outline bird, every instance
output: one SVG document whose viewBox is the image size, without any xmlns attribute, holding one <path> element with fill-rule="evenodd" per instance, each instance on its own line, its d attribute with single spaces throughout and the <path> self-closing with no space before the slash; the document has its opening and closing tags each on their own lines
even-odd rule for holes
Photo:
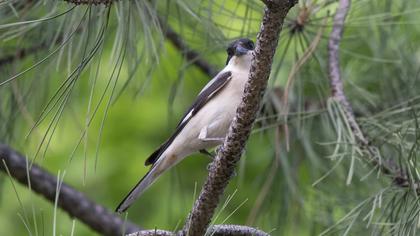
<svg viewBox="0 0 420 236">
<path fill-rule="evenodd" d="M 116 209 L 117 214 L 125 212 L 156 179 L 163 173 L 191 154 L 199 152 L 210 154 L 206 150 L 222 144 L 228 131 L 230 125 L 236 113 L 237 107 L 241 101 L 245 85 L 248 79 L 252 60 L 254 53 L 254 42 L 246 38 L 240 38 L 229 44 L 226 51 L 227 55 L 226 66 L 211 80 L 210 80 L 200 92 L 193 103 L 185 113 L 178 124 L 173 134 L 154 152 L 145 160 L 145 165 L 151 165 L 150 169 L 121 202 Z"/>
</svg>

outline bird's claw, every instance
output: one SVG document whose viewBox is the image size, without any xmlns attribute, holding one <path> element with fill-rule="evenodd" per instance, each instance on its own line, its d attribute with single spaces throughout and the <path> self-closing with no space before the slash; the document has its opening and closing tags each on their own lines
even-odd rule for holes
<svg viewBox="0 0 420 236">
<path fill-rule="evenodd" d="M 206 150 L 204 149 L 199 150 L 200 153 L 205 155 L 209 157 L 213 160 L 214 160 L 215 156 L 215 154 L 213 154 Z"/>
</svg>

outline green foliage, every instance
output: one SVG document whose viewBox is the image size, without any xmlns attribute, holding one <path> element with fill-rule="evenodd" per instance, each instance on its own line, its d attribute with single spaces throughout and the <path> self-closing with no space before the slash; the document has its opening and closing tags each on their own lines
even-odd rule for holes
<svg viewBox="0 0 420 236">
<path fill-rule="evenodd" d="M 167 22 L 195 50 L 211 63 L 222 69 L 225 61 L 224 47 L 234 38 L 249 37 L 256 40 L 264 5 L 258 1 L 198 1 L 176 0 L 170 1 L 120 0 L 109 6 L 77 6 L 61 1 L 8 1 L 0 2 L 0 141 L 9 144 L 33 161 L 47 169 L 97 202 L 112 209 L 147 170 L 143 162 L 170 134 L 183 112 L 209 78 L 182 57 L 181 53 L 166 40 L 159 21 Z M 373 145 L 379 149 L 383 161 L 392 160 L 409 174 L 414 183 L 408 188 L 395 187 L 389 178 L 365 161 L 366 153 L 357 146 L 339 105 L 331 99 L 327 74 L 326 44 L 337 4 L 334 0 L 301 1 L 290 14 L 282 33 L 265 102 L 235 177 L 231 182 L 213 223 L 248 224 L 278 235 L 417 235 L 420 208 L 413 184 L 420 178 L 417 160 L 419 156 L 419 45 L 420 32 L 419 19 L 420 3 L 415 0 L 397 1 L 387 0 L 353 1 L 340 50 L 341 67 L 347 95 L 362 128 Z M 180 229 L 207 174 L 206 167 L 210 160 L 198 154 L 188 158 L 154 184 L 129 211 L 128 218 L 145 228 Z M 9 176 L 1 175 L 0 232 L 10 235 L 46 235 L 57 234 L 92 235 L 92 231 L 60 210 L 55 213 L 54 206 L 15 182 L 16 194 Z M 287 107 L 283 95 L 289 82 Z M 294 76 L 288 76 L 295 69 Z"/>
</svg>

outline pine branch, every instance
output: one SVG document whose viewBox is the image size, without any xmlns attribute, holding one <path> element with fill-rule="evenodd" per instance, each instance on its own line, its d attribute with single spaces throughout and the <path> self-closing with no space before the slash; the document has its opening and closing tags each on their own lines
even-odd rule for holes
<svg viewBox="0 0 420 236">
<path fill-rule="evenodd" d="M 331 34 L 328 42 L 329 70 L 330 86 L 332 91 L 332 95 L 343 107 L 346 113 L 347 118 L 355 136 L 362 145 L 368 145 L 368 142 L 361 130 L 356 120 L 351 106 L 344 92 L 342 78 L 341 80 L 341 75 L 339 57 L 339 46 L 342 36 L 344 27 L 345 19 L 347 15 L 350 8 L 350 0 L 340 0 L 339 5 L 334 18 L 333 26 Z"/>
<path fill-rule="evenodd" d="M 125 232 L 133 236 L 160 235 L 175 235 L 171 232 L 162 230 L 141 230 L 141 228 L 130 222 L 125 222 L 120 218 L 102 206 L 97 204 L 90 200 L 83 194 L 62 182 L 57 205 L 71 216 L 76 218 L 83 222 L 98 233 L 105 235 L 120 235 Z M 57 178 L 40 167 L 35 164 L 28 170 L 28 160 L 7 145 L 0 144 L 0 157 L 1 163 L 0 170 L 9 174 L 20 183 L 30 188 L 35 192 L 43 196 L 54 205 L 57 185 Z M 210 234 L 217 236 L 226 235 L 239 236 L 243 235 L 268 236 L 269 234 L 257 229 L 248 226 L 228 225 L 214 225 L 209 230 Z M 182 234 L 183 230 L 177 233 Z"/>
<path fill-rule="evenodd" d="M 222 194 L 234 172 L 235 167 L 240 158 L 246 142 L 248 138 L 262 99 L 270 73 L 272 63 L 278 42 L 280 32 L 286 15 L 292 6 L 296 5 L 296 1 L 282 0 L 284 1 L 272 1 L 265 9 L 263 20 L 261 25 L 261 29 L 257 37 L 255 55 L 251 65 L 250 74 L 248 81 L 245 87 L 244 95 L 238 109 L 235 117 L 231 125 L 227 136 L 222 146 L 220 147 L 214 160 L 210 165 L 208 177 L 194 206 L 187 220 L 184 230 L 187 235 L 195 236 L 204 235 L 210 222 Z"/>
<path fill-rule="evenodd" d="M 201 55 L 196 51 L 190 48 L 178 33 L 173 30 L 170 26 L 161 19 L 158 19 L 166 38 L 172 43 L 174 47 L 178 49 L 188 62 L 191 62 L 205 74 L 212 78 L 216 75 L 217 69 L 207 61 L 201 57 Z M 45 43 L 43 43 L 38 45 L 27 48 L 18 49 L 16 53 L 4 56 L 0 58 L 0 67 L 13 63 L 18 60 L 21 60 L 29 56 L 38 52 L 46 49 L 50 46 Z M 62 38 L 61 36 L 56 40 L 55 44 L 61 44 Z"/>
<path fill-rule="evenodd" d="M 382 173 L 391 177 L 396 185 L 403 187 L 407 187 L 409 184 L 408 176 L 399 169 L 393 161 L 383 162 L 380 157 L 379 150 L 374 146 L 370 144 L 369 140 L 365 135 L 356 120 L 352 107 L 345 94 L 344 91 L 340 68 L 339 53 L 339 46 L 342 38 L 346 16 L 347 16 L 351 4 L 350 0 L 340 0 L 334 19 L 333 26 L 329 39 L 328 46 L 328 60 L 330 85 L 333 98 L 340 103 L 344 110 L 344 113 L 353 133 L 360 148 L 368 153 L 370 158 L 366 161 L 380 169 Z"/>
<path fill-rule="evenodd" d="M 56 45 L 60 45 L 63 41 L 64 37 L 61 33 L 56 39 L 54 42 L 48 41 L 50 42 L 43 42 L 33 46 L 25 48 L 17 49 L 15 53 L 7 55 L 4 56 L 0 58 L 0 68 L 9 64 L 11 64 L 19 60 L 22 60 L 29 56 L 50 48 L 51 44 Z M 76 29 L 75 34 L 77 34 L 83 31 L 83 28 L 80 28 Z"/>
<path fill-rule="evenodd" d="M 233 236 L 269 236 L 269 234 L 257 229 L 250 227 L 246 226 L 232 225 L 214 225 L 208 229 L 208 235 L 217 236 L 228 236 L 226 235 Z M 161 230 L 145 230 L 130 234 L 127 236 L 179 236 L 184 235 L 184 232 L 182 231 L 175 233 L 169 231 Z"/>
<path fill-rule="evenodd" d="M 138 231 L 142 229 L 131 222 L 125 221 L 104 207 L 88 199 L 87 196 L 64 183 L 61 186 L 57 205 L 71 216 L 78 219 L 97 232 L 104 235 L 120 235 L 125 232 L 129 233 Z M 6 173 L 9 172 L 12 177 L 22 184 L 28 187 L 28 181 L 30 184 L 30 189 L 35 192 L 43 196 L 53 204 L 55 203 L 56 190 L 57 186 L 57 178 L 42 168 L 34 164 L 28 171 L 28 160 L 23 156 L 4 144 L 0 144 L 0 170 Z"/>
</svg>

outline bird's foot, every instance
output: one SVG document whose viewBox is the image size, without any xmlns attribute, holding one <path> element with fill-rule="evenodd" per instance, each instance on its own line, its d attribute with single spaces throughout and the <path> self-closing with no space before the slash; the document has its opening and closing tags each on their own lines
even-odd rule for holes
<svg viewBox="0 0 420 236">
<path fill-rule="evenodd" d="M 200 152 L 200 153 L 205 155 L 209 157 L 213 160 L 214 160 L 215 156 L 215 154 L 213 154 L 208 151 L 204 149 L 198 151 Z"/>
</svg>

